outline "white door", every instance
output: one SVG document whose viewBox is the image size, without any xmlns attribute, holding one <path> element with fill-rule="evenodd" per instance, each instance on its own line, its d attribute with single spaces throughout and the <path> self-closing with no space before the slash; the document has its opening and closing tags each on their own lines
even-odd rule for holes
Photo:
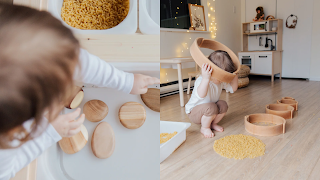
<svg viewBox="0 0 320 180">
<path fill-rule="evenodd" d="M 258 54 L 260 55 L 255 55 L 254 60 L 254 73 L 257 74 L 264 74 L 268 75 L 272 74 L 272 55 L 270 54 Z"/>
</svg>

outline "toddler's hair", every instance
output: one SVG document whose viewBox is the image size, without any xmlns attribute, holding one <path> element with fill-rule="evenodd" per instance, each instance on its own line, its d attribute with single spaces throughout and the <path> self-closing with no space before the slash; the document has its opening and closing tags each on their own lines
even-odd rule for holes
<svg viewBox="0 0 320 180">
<path fill-rule="evenodd" d="M 78 59 L 80 47 L 78 41 L 73 35 L 71 31 L 49 13 L 22 6 L 11 5 L 0 3 L 0 105 L 0 149 L 12 147 L 11 141 L 17 140 L 23 143 L 32 138 L 36 129 L 43 120 L 44 113 L 48 112 L 49 122 L 57 117 L 59 112 L 58 107 L 62 106 L 70 95 L 74 85 L 73 78 L 74 71 L 78 63 Z M 27 131 L 23 125 L 24 122 L 33 117 L 34 121 L 31 131 Z"/>
<path fill-rule="evenodd" d="M 227 52 L 225 51 L 219 50 L 217 50 L 215 51 L 209 55 L 208 59 L 211 61 L 220 68 L 228 72 L 232 73 L 236 71 L 236 68 L 231 58 Z"/>
</svg>

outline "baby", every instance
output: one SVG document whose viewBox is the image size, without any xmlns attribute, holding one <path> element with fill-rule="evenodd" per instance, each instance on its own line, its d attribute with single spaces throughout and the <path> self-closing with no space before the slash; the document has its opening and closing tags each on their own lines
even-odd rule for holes
<svg viewBox="0 0 320 180">
<path fill-rule="evenodd" d="M 194 87 L 191 98 L 184 108 L 188 116 L 191 121 L 197 124 L 201 124 L 201 128 L 200 132 L 207 138 L 211 138 L 215 136 L 211 129 L 221 132 L 223 132 L 224 128 L 217 124 L 224 116 L 228 110 L 228 106 L 226 102 L 219 99 L 223 88 L 224 89 L 232 93 L 234 93 L 238 88 L 238 75 L 228 84 L 211 77 L 211 74 L 213 70 L 209 64 L 206 63 L 202 65 L 201 71 L 201 76 L 199 76 L 195 82 Z M 211 55 L 207 58 L 211 61 L 216 65 L 222 69 L 228 72 L 232 73 L 236 71 L 236 68 L 229 55 L 227 52 L 218 50 L 210 54 Z"/>
</svg>

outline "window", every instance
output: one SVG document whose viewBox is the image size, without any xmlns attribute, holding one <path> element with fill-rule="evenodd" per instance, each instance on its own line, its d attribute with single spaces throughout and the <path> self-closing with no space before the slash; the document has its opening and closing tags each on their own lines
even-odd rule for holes
<svg viewBox="0 0 320 180">
<path fill-rule="evenodd" d="M 185 29 L 189 29 L 190 25 L 190 19 L 188 7 L 188 3 L 201 5 L 201 0 L 160 0 L 160 26 L 164 28 L 172 28 Z"/>
</svg>

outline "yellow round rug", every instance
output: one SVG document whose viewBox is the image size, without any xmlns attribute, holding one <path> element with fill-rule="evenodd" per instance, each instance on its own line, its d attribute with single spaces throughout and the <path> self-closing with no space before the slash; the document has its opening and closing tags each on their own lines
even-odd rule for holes
<svg viewBox="0 0 320 180">
<path fill-rule="evenodd" d="M 232 135 L 224 137 L 214 141 L 213 149 L 220 155 L 227 158 L 242 159 L 249 157 L 247 158 L 255 158 L 261 156 L 265 154 L 265 144 L 260 140 L 252 136 L 240 134 L 238 135 Z"/>
</svg>

